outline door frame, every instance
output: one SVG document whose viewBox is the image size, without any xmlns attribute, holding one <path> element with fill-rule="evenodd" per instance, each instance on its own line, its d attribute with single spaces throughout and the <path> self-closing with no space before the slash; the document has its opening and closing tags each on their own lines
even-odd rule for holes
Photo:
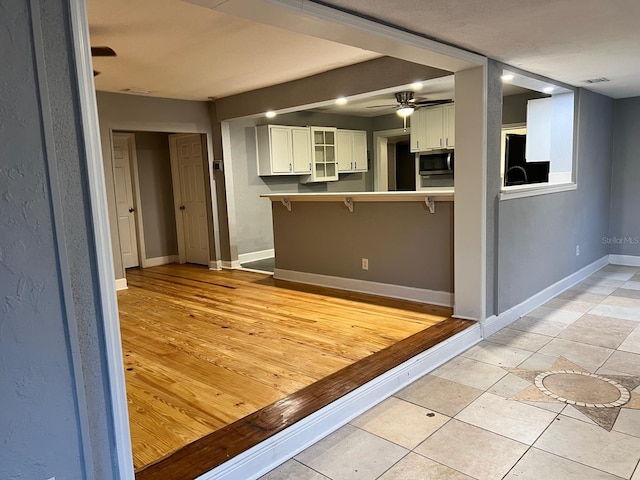
<svg viewBox="0 0 640 480">
<path fill-rule="evenodd" d="M 138 261 L 141 268 L 146 268 L 148 265 L 146 254 L 144 236 L 144 231 L 141 196 L 140 197 L 139 179 L 138 164 L 136 151 L 135 134 L 130 132 L 111 131 L 111 145 L 112 167 L 114 171 L 114 187 L 115 185 L 115 171 L 114 140 L 116 136 L 126 138 L 129 154 L 130 170 L 134 204 L 134 215 L 136 226 L 136 240 L 138 252 Z M 125 279 L 126 277 L 126 268 L 125 270 Z M 120 237 L 119 231 L 117 236 Z"/>
<path fill-rule="evenodd" d="M 203 181 L 206 181 L 208 177 L 205 170 L 205 164 L 208 160 L 206 145 L 202 134 L 194 132 L 195 133 L 182 133 L 169 135 L 169 146 L 171 169 L 174 204 L 174 211 L 176 222 L 177 240 L 179 263 L 186 263 L 186 244 L 183 217 L 181 213 L 180 207 L 182 203 L 182 195 L 180 181 L 180 172 L 178 163 L 177 140 L 187 136 L 197 135 L 200 136 L 203 174 Z M 211 257 L 210 242 L 209 235 L 207 235 L 208 252 L 208 266 L 212 264 Z M 205 192 L 208 190 L 204 184 Z"/>
<path fill-rule="evenodd" d="M 388 191 L 388 156 L 387 152 L 388 138 L 404 135 L 410 135 L 410 128 L 399 128 L 387 130 L 377 131 L 373 132 L 374 154 L 374 190 L 378 192 L 384 191 Z"/>
</svg>

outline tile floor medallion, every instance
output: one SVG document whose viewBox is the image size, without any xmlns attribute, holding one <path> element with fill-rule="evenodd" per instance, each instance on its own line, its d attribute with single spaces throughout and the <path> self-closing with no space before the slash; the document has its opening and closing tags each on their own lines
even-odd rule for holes
<svg viewBox="0 0 640 480">
<path fill-rule="evenodd" d="M 560 356 L 549 370 L 506 369 L 511 373 L 532 384 L 512 396 L 512 400 L 569 404 L 607 431 L 611 431 L 622 408 L 640 410 L 640 394 L 632 391 L 640 385 L 640 376 L 594 374 Z"/>
</svg>

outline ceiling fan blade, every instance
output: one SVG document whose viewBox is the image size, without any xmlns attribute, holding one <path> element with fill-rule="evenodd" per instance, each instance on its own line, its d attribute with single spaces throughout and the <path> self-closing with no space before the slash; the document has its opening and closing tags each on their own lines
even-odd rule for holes
<svg viewBox="0 0 640 480">
<path fill-rule="evenodd" d="M 98 76 L 101 72 L 100 72 L 93 70 L 93 75 L 94 77 Z"/>
<path fill-rule="evenodd" d="M 386 108 L 395 107 L 398 105 L 396 104 L 387 104 L 383 105 L 374 105 L 368 106 L 365 108 Z"/>
<path fill-rule="evenodd" d="M 113 57 L 117 56 L 116 52 L 111 48 L 107 46 L 100 46 L 96 47 L 91 47 L 91 54 L 92 56 L 103 57 Z"/>
<path fill-rule="evenodd" d="M 413 105 L 422 107 L 427 106 L 432 106 L 445 104 L 450 103 L 454 102 L 453 101 L 452 99 L 442 99 L 440 100 L 427 100 L 417 101 L 413 103 L 415 104 Z"/>
</svg>

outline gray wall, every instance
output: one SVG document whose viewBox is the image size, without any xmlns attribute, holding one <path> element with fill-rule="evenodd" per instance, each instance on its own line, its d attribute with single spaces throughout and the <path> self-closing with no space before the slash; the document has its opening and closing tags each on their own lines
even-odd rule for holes
<svg viewBox="0 0 640 480">
<path fill-rule="evenodd" d="M 611 208 L 611 223 L 609 235 L 603 241 L 608 242 L 612 254 L 640 256 L 640 200 L 640 97 L 617 100 L 614 103 L 614 133 Z"/>
<path fill-rule="evenodd" d="M 0 143 L 3 147 L 0 170 L 0 296 L 3 300 L 0 315 L 0 428 L 3 437 L 0 452 L 0 479 L 42 479 L 53 477 L 60 479 L 115 479 L 113 437 L 110 425 L 110 405 L 99 304 L 97 276 L 87 186 L 87 176 L 74 70 L 68 0 L 52 0 L 29 2 L 25 0 L 0 0 L 0 55 L 4 66 L 0 71 Z M 42 55 L 44 62 L 36 63 L 34 49 Z M 30 2 L 36 10 L 29 12 Z"/>
<path fill-rule="evenodd" d="M 142 212 L 146 257 L 151 258 L 178 254 L 174 204 L 170 157 L 169 152 L 169 137 L 167 133 L 153 132 L 135 132 L 135 137 L 139 179 L 139 185 L 142 208 Z"/>
<path fill-rule="evenodd" d="M 609 232 L 613 103 L 612 99 L 584 90 L 579 90 L 579 115 L 576 121 L 578 132 L 577 152 L 578 172 L 578 190 L 499 202 L 499 235 L 498 239 L 499 271 L 498 314 L 518 304 L 547 287 L 608 254 L 610 249 L 602 240 Z M 576 245 L 580 245 L 581 256 L 575 256 Z"/>
<path fill-rule="evenodd" d="M 276 268 L 426 289 L 449 292 L 453 291 L 453 205 L 449 202 L 437 202 L 435 214 L 430 214 L 424 203 L 413 202 L 361 203 L 355 202 L 353 214 L 341 202 L 293 202 L 290 213 L 279 203 L 272 204 L 275 229 Z M 361 270 L 361 258 L 369 259 L 369 270 Z"/>
<path fill-rule="evenodd" d="M 101 92 L 97 92 L 97 98 L 107 197 L 115 273 L 116 278 L 125 278 L 118 237 L 111 150 L 111 130 L 180 133 L 202 133 L 213 139 L 210 114 L 210 102 L 186 101 Z M 214 244 L 210 242 L 210 258 L 216 258 Z M 213 219 L 209 218 L 209 228 L 213 231 Z M 213 176 L 222 175 L 221 171 Z M 214 158 L 209 158 L 209 164 Z M 210 230 L 210 237 L 214 234 Z"/>
</svg>

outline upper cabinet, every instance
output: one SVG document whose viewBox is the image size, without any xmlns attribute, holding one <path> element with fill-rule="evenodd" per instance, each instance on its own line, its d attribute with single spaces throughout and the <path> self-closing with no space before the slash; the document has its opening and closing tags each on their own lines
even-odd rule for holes
<svg viewBox="0 0 640 480">
<path fill-rule="evenodd" d="M 311 137 L 312 166 L 310 176 L 301 180 L 305 183 L 310 182 L 322 182 L 338 180 L 337 149 L 337 129 L 332 127 L 310 127 Z"/>
<path fill-rule="evenodd" d="M 258 165 L 258 175 L 262 176 L 273 175 L 298 175 L 311 173 L 311 130 L 307 127 L 297 127 L 274 125 L 265 125 L 256 127 L 256 134 Z"/>
<path fill-rule="evenodd" d="M 366 131 L 348 130 L 340 130 L 337 130 L 337 151 L 338 169 L 339 173 L 366 172 L 368 168 L 367 161 L 367 135 Z"/>
<path fill-rule="evenodd" d="M 411 128 L 410 137 L 411 151 L 416 152 L 447 148 L 453 148 L 455 145 L 455 104 L 448 104 L 447 105 L 418 109 L 411 115 L 410 122 Z"/>
</svg>

